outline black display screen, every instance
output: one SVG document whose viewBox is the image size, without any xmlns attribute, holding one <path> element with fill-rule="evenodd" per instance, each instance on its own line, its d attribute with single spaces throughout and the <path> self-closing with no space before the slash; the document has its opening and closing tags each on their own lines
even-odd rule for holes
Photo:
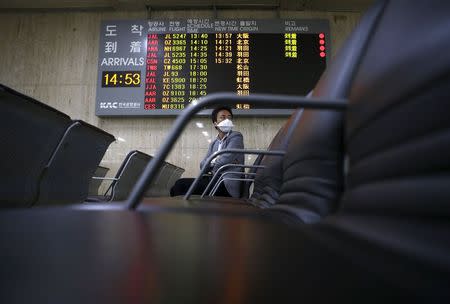
<svg viewBox="0 0 450 304">
<path fill-rule="evenodd" d="M 235 92 L 239 95 L 248 95 L 254 93 L 264 93 L 306 95 L 315 85 L 326 67 L 326 46 L 324 34 L 301 34 L 293 33 L 277 34 L 249 33 L 235 34 L 224 33 L 218 34 L 149 34 L 147 40 L 147 55 L 145 85 L 145 108 L 149 110 L 156 109 L 182 109 L 194 99 L 201 97 L 213 92 L 221 92 L 226 91 Z M 236 109 L 250 109 L 251 105 L 239 104 Z"/>
</svg>

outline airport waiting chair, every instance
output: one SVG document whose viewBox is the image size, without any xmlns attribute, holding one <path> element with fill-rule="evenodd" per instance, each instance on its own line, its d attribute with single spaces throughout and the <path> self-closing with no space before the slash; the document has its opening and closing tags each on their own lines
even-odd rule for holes
<svg viewBox="0 0 450 304">
<path fill-rule="evenodd" d="M 74 204 L 84 202 L 88 196 L 89 184 L 101 160 L 110 144 L 115 140 L 114 136 L 98 128 L 80 120 L 76 120 L 66 131 L 62 139 L 46 167 L 40 181 L 39 190 L 39 197 L 34 206 L 58 204 Z"/>
<path fill-rule="evenodd" d="M 158 174 L 154 180 L 148 188 L 146 192 L 145 197 L 166 197 L 170 195 L 170 191 L 171 187 L 175 184 L 176 180 L 181 177 L 181 176 L 185 170 L 170 163 L 164 162 L 163 166 L 160 169 Z"/>
<path fill-rule="evenodd" d="M 162 191 L 163 193 L 165 189 L 161 190 L 164 187 L 163 182 L 165 180 L 170 176 L 168 163 L 165 162 L 161 167 L 156 177 L 155 177 L 145 193 L 145 197 L 159 197 Z"/>
<path fill-rule="evenodd" d="M 118 169 L 115 176 L 110 178 L 111 177 L 99 176 L 93 176 L 92 179 L 97 181 L 101 183 L 105 181 L 107 184 L 109 181 L 109 185 L 105 191 L 104 194 L 96 194 L 90 195 L 86 198 L 85 202 L 93 202 L 106 201 L 110 201 L 112 189 L 115 184 L 120 178 L 120 177 L 128 163 L 129 159 L 136 151 L 137 150 L 133 150 L 128 153 L 125 157 Z"/>
<path fill-rule="evenodd" d="M 66 130 L 72 122 L 69 116 L 34 99 L 5 86 L 0 84 L 0 103 L 2 116 L 0 122 L 2 133 L 2 149 L 0 159 L 0 207 L 29 207 L 37 200 L 39 191 L 39 181 L 50 158 L 58 145 Z"/>
<path fill-rule="evenodd" d="M 264 202 L 277 202 L 282 182 L 282 174 L 281 169 L 283 157 L 267 155 L 263 155 L 255 161 L 255 165 L 265 166 L 263 168 L 249 171 L 257 173 L 256 174 L 251 195 L 251 203 L 257 205 L 264 204 Z M 268 148 L 269 151 L 277 150 L 286 151 L 289 143 L 292 139 L 294 132 L 302 118 L 303 109 L 297 109 L 290 117 L 284 125 L 278 132 L 273 139 Z"/>
<path fill-rule="evenodd" d="M 147 164 L 151 161 L 152 157 L 149 155 L 140 151 L 134 151 L 131 155 L 119 177 L 117 181 L 114 183 L 110 197 L 109 201 L 118 201 L 125 200 L 128 196 L 131 190 L 142 173 Z"/>
<path fill-rule="evenodd" d="M 172 174 L 166 183 L 165 188 L 167 189 L 165 197 L 166 196 L 170 193 L 170 190 L 178 179 L 181 178 L 181 177 L 185 171 L 186 170 L 182 168 L 174 165 L 174 169 Z"/>
<path fill-rule="evenodd" d="M 111 182 L 104 195 L 96 196 L 90 196 L 85 200 L 86 202 L 119 201 L 126 198 L 147 164 L 152 158 L 152 156 L 137 150 L 132 150 L 126 155 L 117 172 L 114 178 L 96 178 L 99 180 L 110 180 Z"/>
<path fill-rule="evenodd" d="M 295 132 L 287 149 L 287 155 L 283 161 L 283 181 L 278 202 L 271 206 L 271 210 L 277 210 L 294 216 L 306 223 L 310 223 L 318 221 L 325 216 L 336 212 L 342 192 L 345 188 L 345 174 L 344 161 L 349 158 L 345 150 L 343 114 L 335 112 L 305 109 L 303 118 Z M 339 99 L 346 99 L 350 97 L 350 90 L 353 86 L 360 61 L 366 52 L 375 27 L 382 13 L 384 5 L 382 1 L 378 1 L 362 18 L 358 26 L 349 37 L 340 50 L 330 66 L 323 75 L 313 91 L 312 98 Z"/>
</svg>

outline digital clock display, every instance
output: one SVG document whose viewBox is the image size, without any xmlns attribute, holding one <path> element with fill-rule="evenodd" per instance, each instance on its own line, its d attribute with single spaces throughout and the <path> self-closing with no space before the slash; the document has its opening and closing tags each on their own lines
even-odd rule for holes
<svg viewBox="0 0 450 304">
<path fill-rule="evenodd" d="M 102 87 L 141 87 L 141 75 L 140 71 L 102 71 Z"/>
</svg>

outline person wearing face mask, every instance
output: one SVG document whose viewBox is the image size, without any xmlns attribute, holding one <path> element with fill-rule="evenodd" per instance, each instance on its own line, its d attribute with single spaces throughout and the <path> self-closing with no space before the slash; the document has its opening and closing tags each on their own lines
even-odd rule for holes
<svg viewBox="0 0 450 304">
<path fill-rule="evenodd" d="M 218 132 L 218 134 L 214 141 L 210 144 L 206 155 L 200 164 L 200 170 L 205 166 L 209 166 L 207 171 L 213 174 L 222 166 L 226 164 L 244 164 L 244 154 L 225 153 L 220 155 L 209 164 L 205 163 L 207 158 L 214 153 L 223 149 L 244 149 L 243 137 L 240 132 L 232 130 L 234 126 L 232 121 L 233 117 L 232 110 L 227 107 L 222 106 L 213 110 L 211 117 L 214 126 Z M 216 193 L 217 196 L 240 197 L 241 181 L 225 180 L 221 185 Z M 171 190 L 171 196 L 183 195 L 187 192 L 194 179 L 190 178 L 182 178 L 177 181 Z M 210 177 L 203 177 L 193 194 L 201 194 L 210 180 Z M 234 171 L 242 171 L 242 168 L 236 168 L 230 167 L 221 172 Z M 238 178 L 243 177 L 238 174 L 227 174 L 226 177 L 231 178 Z"/>
</svg>

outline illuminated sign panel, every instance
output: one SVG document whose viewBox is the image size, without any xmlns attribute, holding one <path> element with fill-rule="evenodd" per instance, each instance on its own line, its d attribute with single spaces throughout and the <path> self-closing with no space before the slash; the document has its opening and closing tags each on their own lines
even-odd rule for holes
<svg viewBox="0 0 450 304">
<path fill-rule="evenodd" d="M 327 20 L 232 20 L 188 19 L 155 21 L 133 20 L 108 21 L 102 22 L 98 68 L 96 111 L 97 116 L 127 116 L 176 115 L 193 100 L 214 92 L 233 92 L 243 96 L 255 93 L 306 95 L 314 86 L 325 69 L 330 51 L 329 26 Z M 268 115 L 287 114 L 289 110 L 263 109 L 244 104 L 237 104 L 235 114 Z"/>
</svg>

